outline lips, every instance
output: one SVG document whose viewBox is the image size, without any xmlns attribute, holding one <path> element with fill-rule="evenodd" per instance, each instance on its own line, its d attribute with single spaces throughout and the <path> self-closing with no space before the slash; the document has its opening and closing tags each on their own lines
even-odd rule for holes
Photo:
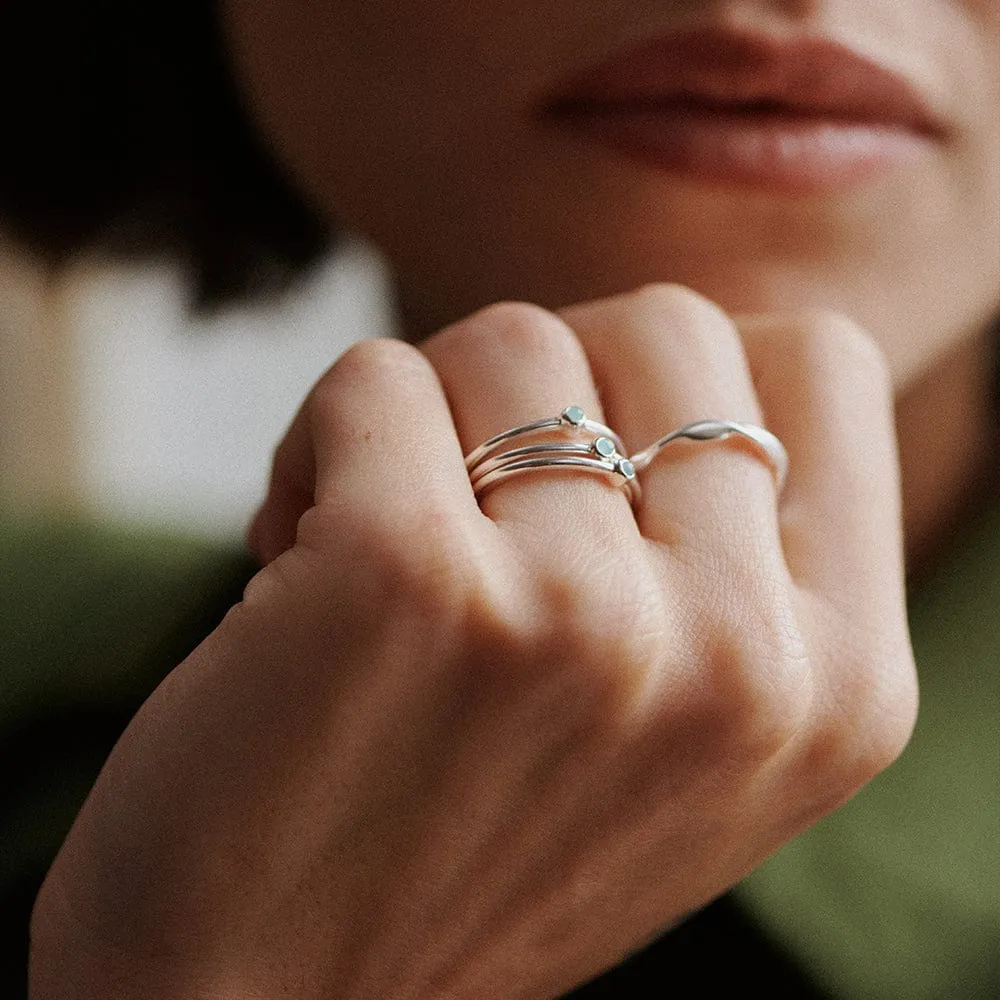
<svg viewBox="0 0 1000 1000">
<path fill-rule="evenodd" d="M 922 95 L 904 78 L 834 42 L 819 38 L 783 39 L 718 30 L 705 30 L 668 37 L 620 54 L 562 86 L 543 106 L 543 118 L 602 146 L 660 168 L 712 181 L 806 192 L 852 184 L 916 159 L 943 137 L 943 127 Z"/>
</svg>

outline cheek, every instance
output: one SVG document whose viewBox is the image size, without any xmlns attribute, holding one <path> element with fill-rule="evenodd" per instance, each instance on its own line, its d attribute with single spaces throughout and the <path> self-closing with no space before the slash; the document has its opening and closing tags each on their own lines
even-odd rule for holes
<svg viewBox="0 0 1000 1000">
<path fill-rule="evenodd" d="M 928 51 L 962 53 L 936 63 L 960 91 L 961 134 L 928 163 L 850 197 L 821 204 L 797 205 L 702 191 L 634 173 L 540 135 L 524 118 L 524 95 L 553 73 L 552 59 L 577 58 L 580 7 L 510 0 L 297 1 L 264 6 L 252 0 L 221 0 L 236 67 L 263 130 L 300 186 L 333 218 L 372 237 L 388 252 L 430 330 L 497 298 L 525 298 L 553 307 L 664 280 L 687 283 L 736 313 L 815 306 L 847 312 L 883 341 L 899 382 L 915 379 L 953 339 L 999 306 L 1000 268 L 1000 0 L 968 0 L 965 15 L 940 18 L 941 37 Z M 551 50 L 564 37 L 573 41 L 560 56 Z M 939 0 L 927 0 L 929 12 L 941 13 Z M 515 66 L 503 54 L 517 51 Z"/>
<path fill-rule="evenodd" d="M 414 114 L 413 89 L 407 82 L 417 70 L 417 56 L 428 66 L 426 44 L 414 37 L 412 46 L 401 45 L 399 39 L 415 21 L 406 4 L 374 3 L 350 0 L 328 3 L 311 0 L 264 5 L 251 0 L 221 0 L 221 18 L 236 74 L 254 119 L 282 163 L 323 212 L 350 226 L 374 188 L 386 200 L 393 196 L 381 185 L 380 162 L 397 144 L 394 138 L 403 118 Z"/>
<path fill-rule="evenodd" d="M 516 8 L 517 0 L 395 0 L 391 3 L 368 0 L 303 0 L 266 5 L 250 0 L 221 0 L 223 29 L 229 41 L 235 69 L 256 121 L 285 165 L 323 211 L 356 228 L 370 231 L 382 211 L 395 229 L 418 222 L 408 207 L 417 187 L 455 186 L 448 174 L 453 150 L 471 151 L 484 122 L 495 121 L 510 81 L 509 51 L 518 51 L 516 33 L 531 19 L 522 11 L 520 20 L 503 18 L 507 8 Z"/>
<path fill-rule="evenodd" d="M 952 129 L 947 141 L 925 167 L 887 192 L 882 216 L 886 231 L 880 239 L 880 266 L 871 268 L 868 294 L 864 292 L 863 273 L 855 284 L 856 296 L 867 301 L 868 316 L 858 310 L 886 349 L 897 385 L 903 387 L 921 377 L 940 357 L 980 330 L 1000 313 L 1000 4 L 995 0 L 959 0 L 951 5 L 938 0 L 925 0 L 920 38 L 927 41 L 927 72 L 947 99 L 948 120 Z"/>
</svg>

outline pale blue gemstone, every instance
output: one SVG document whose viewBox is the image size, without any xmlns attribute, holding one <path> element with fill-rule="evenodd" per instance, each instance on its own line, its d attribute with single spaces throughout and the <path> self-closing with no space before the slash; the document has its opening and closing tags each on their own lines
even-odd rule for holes
<svg viewBox="0 0 1000 1000">
<path fill-rule="evenodd" d="M 612 458 L 616 453 L 616 448 L 614 443 L 609 438 L 601 436 L 596 439 L 593 446 L 596 453 L 603 458 Z"/>
</svg>

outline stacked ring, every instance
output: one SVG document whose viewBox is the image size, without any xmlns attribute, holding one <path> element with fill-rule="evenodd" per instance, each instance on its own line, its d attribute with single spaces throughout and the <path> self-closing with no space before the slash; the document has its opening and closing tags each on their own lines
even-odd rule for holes
<svg viewBox="0 0 1000 1000">
<path fill-rule="evenodd" d="M 558 417 L 542 419 L 515 427 L 496 435 L 477 447 L 465 457 L 466 468 L 470 471 L 488 457 L 496 453 L 505 444 L 513 439 L 528 436 L 535 436 L 549 432 L 583 432 L 595 436 L 603 436 L 612 440 L 618 452 L 624 455 L 626 451 L 622 440 L 613 430 L 601 423 L 588 419 L 583 409 L 575 404 L 566 407 Z"/>
<path fill-rule="evenodd" d="M 589 420 L 580 406 L 568 406 L 555 418 L 547 418 L 518 426 L 495 436 L 472 451 L 464 460 L 476 496 L 504 479 L 527 472 L 557 469 L 573 469 L 610 476 L 615 485 L 623 489 L 633 505 L 639 501 L 640 491 L 634 468 L 624 452 L 624 446 L 619 436 L 605 425 Z M 544 441 L 503 450 L 505 445 L 517 439 L 568 430 L 572 433 L 583 432 L 592 436 L 587 440 L 563 441 Z"/>
</svg>

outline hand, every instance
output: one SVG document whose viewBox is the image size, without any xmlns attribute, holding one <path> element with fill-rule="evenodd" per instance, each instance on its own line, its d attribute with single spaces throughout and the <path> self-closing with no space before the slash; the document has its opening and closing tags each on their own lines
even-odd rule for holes
<svg viewBox="0 0 1000 1000">
<path fill-rule="evenodd" d="M 876 347 L 846 319 L 818 314 L 734 320 L 687 289 L 658 286 L 554 314 L 526 305 L 495 305 L 434 336 L 421 351 L 396 341 L 363 342 L 334 365 L 309 397 L 277 455 L 270 494 L 251 533 L 265 566 L 219 628 L 157 689 L 116 748 L 52 870 L 35 911 L 34 998 L 92 995 L 94 982 L 114 997 L 553 998 L 611 965 L 650 935 L 721 893 L 787 840 L 843 801 L 901 752 L 914 722 L 916 691 L 904 611 L 899 502 L 890 385 Z M 735 441 L 679 445 L 643 473 L 644 500 L 635 514 L 615 486 L 591 474 L 527 475 L 498 485 L 476 505 L 461 456 L 502 429 L 557 412 L 572 402 L 613 426 L 634 451 L 680 424 L 710 416 L 767 424 L 788 447 L 791 473 L 779 506 L 769 468 Z"/>
</svg>

